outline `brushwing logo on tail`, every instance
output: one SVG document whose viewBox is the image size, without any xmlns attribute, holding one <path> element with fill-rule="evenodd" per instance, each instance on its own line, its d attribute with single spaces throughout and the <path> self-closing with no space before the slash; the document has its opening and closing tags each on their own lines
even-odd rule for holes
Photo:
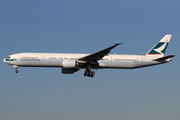
<svg viewBox="0 0 180 120">
<path fill-rule="evenodd" d="M 168 44 L 167 40 L 166 42 L 160 42 L 147 54 L 150 55 L 160 55 L 164 54 L 168 45 Z"/>
</svg>

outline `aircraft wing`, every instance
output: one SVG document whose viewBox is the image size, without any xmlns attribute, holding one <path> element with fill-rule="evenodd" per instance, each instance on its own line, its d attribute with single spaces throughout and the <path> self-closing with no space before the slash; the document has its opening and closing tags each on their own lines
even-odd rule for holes
<svg viewBox="0 0 180 120">
<path fill-rule="evenodd" d="M 82 61 L 92 63 L 96 62 L 95 63 L 99 60 L 101 60 L 104 56 L 108 55 L 108 54 L 111 50 L 112 49 L 121 44 L 123 43 L 116 43 L 116 44 L 107 48 L 100 51 L 94 53 L 86 56 L 78 59 L 78 61 Z"/>
</svg>

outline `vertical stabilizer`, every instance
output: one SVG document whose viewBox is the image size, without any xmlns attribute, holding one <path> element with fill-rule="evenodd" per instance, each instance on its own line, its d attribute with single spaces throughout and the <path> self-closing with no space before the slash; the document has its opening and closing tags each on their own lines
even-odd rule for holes
<svg viewBox="0 0 180 120">
<path fill-rule="evenodd" d="M 169 34 L 165 35 L 152 49 L 145 55 L 148 56 L 158 56 L 163 57 L 165 53 L 166 49 L 168 45 L 172 35 Z"/>
</svg>

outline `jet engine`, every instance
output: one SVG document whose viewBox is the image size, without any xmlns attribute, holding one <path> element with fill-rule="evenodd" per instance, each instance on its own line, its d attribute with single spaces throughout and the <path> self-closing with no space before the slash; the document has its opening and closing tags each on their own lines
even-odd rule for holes
<svg viewBox="0 0 180 120">
<path fill-rule="evenodd" d="M 65 74 L 73 74 L 75 72 L 79 70 L 79 69 L 76 68 L 77 64 L 77 61 L 76 60 L 68 59 L 64 59 L 62 63 L 62 73 Z"/>
<path fill-rule="evenodd" d="M 68 68 L 62 68 L 62 73 L 65 74 L 74 74 L 74 72 L 76 72 L 80 69 Z"/>
<path fill-rule="evenodd" d="M 62 63 L 62 67 L 65 68 L 75 68 L 77 64 L 76 60 L 68 59 L 64 59 Z"/>
</svg>

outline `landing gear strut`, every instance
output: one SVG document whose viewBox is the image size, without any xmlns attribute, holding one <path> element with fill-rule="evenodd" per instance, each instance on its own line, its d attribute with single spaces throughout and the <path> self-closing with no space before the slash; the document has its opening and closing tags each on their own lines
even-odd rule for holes
<svg viewBox="0 0 180 120">
<path fill-rule="evenodd" d="M 85 76 L 93 78 L 95 73 L 94 71 L 91 71 L 91 69 L 86 69 L 84 75 Z"/>
<path fill-rule="evenodd" d="M 16 73 L 18 73 L 18 67 L 15 65 L 12 66 L 16 69 L 15 72 Z"/>
</svg>

